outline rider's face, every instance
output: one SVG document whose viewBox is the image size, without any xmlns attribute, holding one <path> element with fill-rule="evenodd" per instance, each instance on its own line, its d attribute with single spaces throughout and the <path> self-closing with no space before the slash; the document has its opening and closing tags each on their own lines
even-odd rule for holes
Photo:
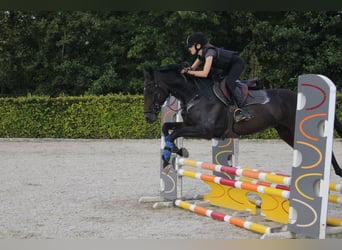
<svg viewBox="0 0 342 250">
<path fill-rule="evenodd" d="M 192 45 L 192 46 L 188 48 L 191 54 L 193 55 L 197 54 L 196 53 L 195 45 Z"/>
</svg>

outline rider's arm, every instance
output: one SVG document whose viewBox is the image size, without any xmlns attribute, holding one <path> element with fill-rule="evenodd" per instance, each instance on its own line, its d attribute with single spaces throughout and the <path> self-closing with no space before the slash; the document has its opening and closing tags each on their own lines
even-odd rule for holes
<svg viewBox="0 0 342 250">
<path fill-rule="evenodd" d="M 196 70 L 202 62 L 201 61 L 198 57 L 193 63 L 191 67 L 190 66 L 190 70 Z"/>
<path fill-rule="evenodd" d="M 210 72 L 213 60 L 213 56 L 208 56 L 206 58 L 204 66 L 202 70 L 196 71 L 193 70 L 193 66 L 191 67 L 192 69 L 187 72 L 188 74 L 193 75 L 199 77 L 208 77 L 209 73 Z M 193 65 L 195 64 L 198 59 L 197 58 Z"/>
</svg>

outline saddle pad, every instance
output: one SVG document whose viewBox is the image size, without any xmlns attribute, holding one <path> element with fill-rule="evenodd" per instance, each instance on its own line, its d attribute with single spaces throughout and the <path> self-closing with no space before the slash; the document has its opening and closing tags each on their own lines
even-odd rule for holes
<svg viewBox="0 0 342 250">
<path fill-rule="evenodd" d="M 220 84 L 219 82 L 215 82 L 213 86 L 213 92 L 220 101 L 227 106 L 231 105 L 230 104 L 222 92 L 221 87 L 220 89 Z"/>
<path fill-rule="evenodd" d="M 265 91 L 263 90 L 249 90 L 248 95 L 246 101 L 246 105 L 259 104 L 265 104 L 269 102 L 270 100 Z"/>
</svg>

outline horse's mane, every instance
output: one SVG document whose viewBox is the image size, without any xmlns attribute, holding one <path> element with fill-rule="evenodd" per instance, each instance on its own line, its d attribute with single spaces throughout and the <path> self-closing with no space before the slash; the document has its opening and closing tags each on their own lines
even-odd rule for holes
<svg viewBox="0 0 342 250">
<path fill-rule="evenodd" d="M 168 71 L 180 71 L 185 67 L 181 64 L 170 64 L 168 65 L 162 66 L 157 69 L 157 70 L 161 72 Z"/>
<path fill-rule="evenodd" d="M 175 64 L 171 64 L 159 67 L 157 70 L 161 72 L 166 71 L 176 71 L 180 72 L 182 69 L 190 67 L 190 66 L 189 62 L 180 62 L 182 63 Z"/>
</svg>

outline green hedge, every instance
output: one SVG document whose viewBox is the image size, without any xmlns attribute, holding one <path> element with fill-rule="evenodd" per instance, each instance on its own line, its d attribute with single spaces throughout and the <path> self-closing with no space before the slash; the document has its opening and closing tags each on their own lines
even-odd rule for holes
<svg viewBox="0 0 342 250">
<path fill-rule="evenodd" d="M 101 139 L 105 138 L 112 139 L 151 139 L 160 137 L 160 123 L 149 124 L 145 122 L 143 115 L 143 97 L 139 95 L 126 95 L 114 94 L 116 95 L 73 97 L 60 97 L 54 98 L 33 96 L 14 98 L 0 98 L 0 137 L 5 138 L 97 138 Z M 278 138 L 276 131 L 273 128 L 264 132 L 242 138 L 269 139 Z M 337 115 L 342 121 L 342 94 L 339 94 L 337 100 Z"/>
<path fill-rule="evenodd" d="M 23 98 L 0 98 L 0 137 L 40 138 L 116 138 L 121 139 L 125 138 L 129 139 L 144 138 L 156 138 L 160 136 L 160 124 L 156 123 L 151 125 L 145 122 L 143 115 L 143 100 L 142 96 L 132 95 L 108 95 L 104 96 L 64 97 L 53 98 L 32 96 Z"/>
</svg>

